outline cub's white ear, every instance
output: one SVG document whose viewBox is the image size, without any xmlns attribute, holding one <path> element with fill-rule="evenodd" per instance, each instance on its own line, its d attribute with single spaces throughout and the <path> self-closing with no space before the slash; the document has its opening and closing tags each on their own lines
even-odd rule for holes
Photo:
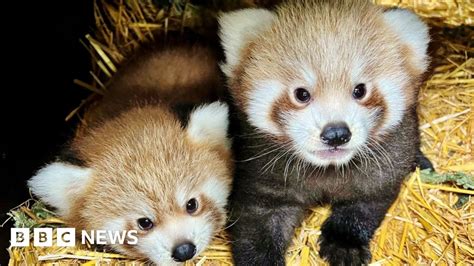
<svg viewBox="0 0 474 266">
<path fill-rule="evenodd" d="M 221 66 L 223 72 L 229 77 L 231 76 L 234 68 L 238 63 L 240 59 L 242 50 L 251 40 L 261 32 L 270 27 L 276 16 L 273 12 L 265 9 L 261 9 L 249 8 L 222 14 L 218 19 L 219 27 L 219 34 L 224 50 L 226 58 L 226 63 Z"/>
<path fill-rule="evenodd" d="M 191 140 L 200 143 L 208 143 L 212 145 L 219 145 L 230 149 L 230 141 L 227 137 L 227 132 L 229 124 L 229 109 L 226 103 L 218 102 L 213 102 L 213 103 L 200 106 L 191 113 L 187 128 L 187 133 Z"/>
<path fill-rule="evenodd" d="M 28 181 L 28 185 L 34 195 L 38 196 L 41 200 L 57 209 L 59 215 L 64 216 L 68 215 L 74 199 L 78 197 L 84 190 L 89 183 L 92 171 L 91 169 L 60 162 L 56 162 L 48 165 L 41 169 Z"/>
<path fill-rule="evenodd" d="M 392 9 L 386 11 L 384 14 L 384 18 L 386 23 L 398 36 L 403 43 L 408 46 L 412 53 L 411 63 L 419 70 L 423 72 L 427 69 L 428 63 L 427 48 L 430 40 L 428 27 L 417 15 L 410 11 L 405 9 Z"/>
</svg>

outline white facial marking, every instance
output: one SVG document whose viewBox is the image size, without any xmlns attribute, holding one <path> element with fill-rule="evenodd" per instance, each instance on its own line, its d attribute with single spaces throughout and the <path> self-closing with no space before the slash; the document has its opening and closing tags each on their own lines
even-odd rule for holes
<svg viewBox="0 0 474 266">
<path fill-rule="evenodd" d="M 254 126 L 265 132 L 276 135 L 281 135 L 282 133 L 278 128 L 275 123 L 271 118 L 271 114 L 274 103 L 277 101 L 284 91 L 283 86 L 279 81 L 275 80 L 266 80 L 256 84 L 249 96 L 247 113 L 248 115 L 249 122 Z"/>
<path fill-rule="evenodd" d="M 316 86 L 317 78 L 316 80 L 316 75 L 315 75 L 313 70 L 307 66 L 306 66 L 301 69 L 302 75 L 307 84 L 308 88 L 311 88 Z"/>
<path fill-rule="evenodd" d="M 193 220 L 192 233 L 193 239 L 197 249 L 195 257 L 205 250 L 210 243 L 215 232 L 213 224 L 209 222 L 212 218 L 205 215 L 197 217 Z"/>
<path fill-rule="evenodd" d="M 204 183 L 201 190 L 205 195 L 211 199 L 216 206 L 216 207 L 223 208 L 226 206 L 228 195 L 229 197 L 230 191 L 230 186 L 221 180 L 217 178 L 208 178 Z"/>
<path fill-rule="evenodd" d="M 402 90 L 407 83 L 402 76 L 396 77 L 385 78 L 378 81 L 378 90 L 382 95 L 387 106 L 386 115 L 386 120 L 383 124 L 379 132 L 385 132 L 391 128 L 399 124 L 402 118 L 406 108 L 406 103 L 405 94 Z"/>
<path fill-rule="evenodd" d="M 38 171 L 37 174 L 28 181 L 28 185 L 34 194 L 40 198 L 41 200 L 58 209 L 58 214 L 64 216 L 68 214 L 73 200 L 86 188 L 90 180 L 92 173 L 91 169 L 60 162 L 56 162 L 48 165 Z"/>
</svg>

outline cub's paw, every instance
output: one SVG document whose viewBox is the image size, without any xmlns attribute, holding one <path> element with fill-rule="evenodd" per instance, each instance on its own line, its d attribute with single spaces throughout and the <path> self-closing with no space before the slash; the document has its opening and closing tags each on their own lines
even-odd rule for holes
<svg viewBox="0 0 474 266">
<path fill-rule="evenodd" d="M 353 265 L 355 266 L 366 265 L 370 262 L 371 258 L 371 254 L 368 245 L 355 246 L 344 243 L 337 241 L 330 241 L 325 239 L 322 235 L 320 238 L 320 249 L 319 253 L 321 257 L 327 261 L 331 266 L 344 266 Z"/>
<path fill-rule="evenodd" d="M 434 167 L 431 161 L 419 150 L 416 156 L 416 162 L 417 166 L 419 166 L 421 170 L 428 169 L 432 171 L 435 171 Z"/>
</svg>

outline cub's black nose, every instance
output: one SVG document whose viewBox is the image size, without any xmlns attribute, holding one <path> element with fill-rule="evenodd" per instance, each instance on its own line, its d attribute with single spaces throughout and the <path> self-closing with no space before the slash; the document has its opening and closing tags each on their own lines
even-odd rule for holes
<svg viewBox="0 0 474 266">
<path fill-rule="evenodd" d="M 196 252 L 196 246 L 193 244 L 189 242 L 181 244 L 180 244 L 175 247 L 172 254 L 173 259 L 178 262 L 183 262 L 193 258 Z"/>
<path fill-rule="evenodd" d="M 322 142 L 333 147 L 336 147 L 344 144 L 350 141 L 351 137 L 351 133 L 348 127 L 345 123 L 338 123 L 336 124 L 329 124 L 324 127 L 320 136 Z"/>
</svg>

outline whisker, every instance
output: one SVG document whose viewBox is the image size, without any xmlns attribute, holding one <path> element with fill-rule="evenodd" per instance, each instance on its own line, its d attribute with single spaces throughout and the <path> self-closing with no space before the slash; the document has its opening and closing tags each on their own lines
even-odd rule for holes
<svg viewBox="0 0 474 266">
<path fill-rule="evenodd" d="M 286 149 L 283 153 L 279 153 L 275 156 L 266 164 L 262 167 L 262 171 L 265 173 L 267 171 L 271 169 L 272 173 L 274 169 L 274 167 L 279 159 L 280 159 L 288 153 L 290 152 L 290 149 Z M 283 147 L 282 148 L 283 150 Z"/>
<path fill-rule="evenodd" d="M 238 161 L 236 162 L 248 162 L 262 157 L 277 151 L 284 148 L 286 145 L 287 144 L 282 144 L 284 145 L 277 143 L 270 145 L 269 147 L 262 150 L 261 152 L 254 156 L 250 158 Z"/>
</svg>

